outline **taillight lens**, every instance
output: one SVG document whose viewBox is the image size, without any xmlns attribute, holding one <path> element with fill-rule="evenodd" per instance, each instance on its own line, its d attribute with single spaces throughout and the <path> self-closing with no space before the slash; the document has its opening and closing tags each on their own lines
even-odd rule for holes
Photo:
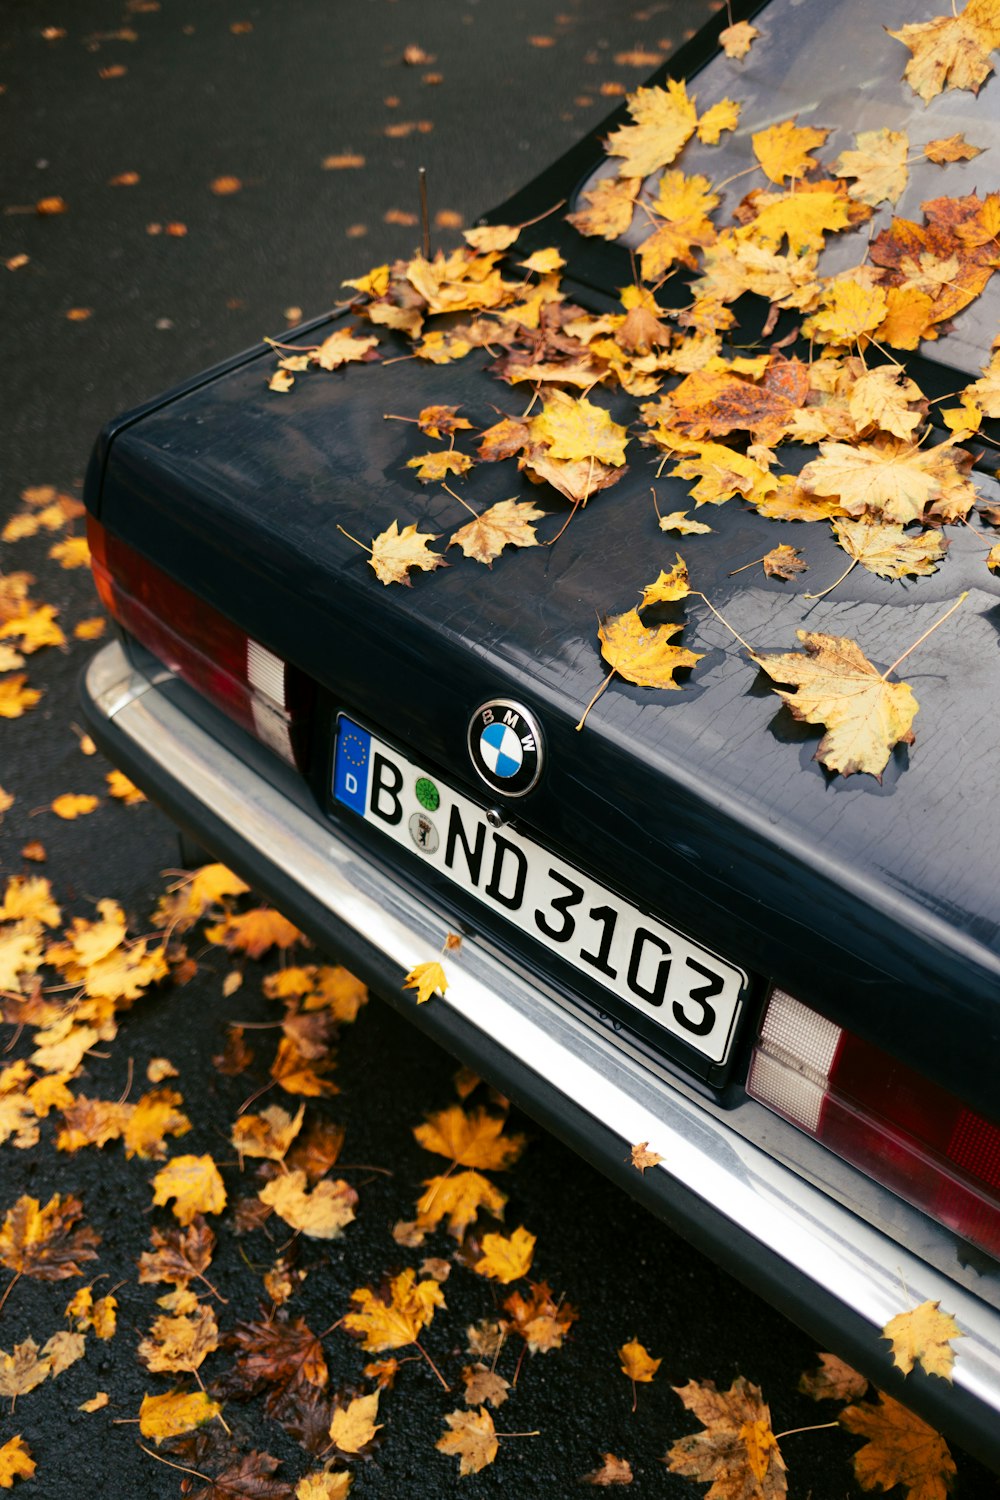
<svg viewBox="0 0 1000 1500">
<path fill-rule="evenodd" d="M 88 516 L 88 539 L 95 582 L 103 604 L 122 626 L 175 673 L 289 763 L 302 767 L 308 739 L 308 717 L 311 699 L 310 684 L 282 660 L 93 519 Z"/>
<path fill-rule="evenodd" d="M 968 1108 L 962 1101 L 885 1052 L 842 1029 L 781 990 L 772 991 L 751 1063 L 747 1092 L 909 1202 L 992 1255 L 1000 1257 L 1000 1127 Z"/>
</svg>

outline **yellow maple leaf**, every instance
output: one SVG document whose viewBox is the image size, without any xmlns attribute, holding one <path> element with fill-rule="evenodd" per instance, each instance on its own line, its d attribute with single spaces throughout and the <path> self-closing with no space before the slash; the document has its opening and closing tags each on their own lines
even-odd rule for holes
<svg viewBox="0 0 1000 1500">
<path fill-rule="evenodd" d="M 39 701 L 43 691 L 25 686 L 27 682 L 26 674 L 17 673 L 0 681 L 0 718 L 17 718 Z"/>
<path fill-rule="evenodd" d="M 283 951 L 303 940 L 303 936 L 297 928 L 273 908 L 257 908 L 244 913 L 229 915 L 223 923 L 205 929 L 205 935 L 209 942 L 224 946 L 230 951 L 245 951 L 251 959 L 258 959 L 274 945 Z"/>
<path fill-rule="evenodd" d="M 442 482 L 451 475 L 462 475 L 472 467 L 473 460 L 469 456 L 452 449 L 432 452 L 409 459 L 406 466 L 417 470 L 418 478 L 421 483 Z"/>
<path fill-rule="evenodd" d="M 460 1459 L 459 1477 L 479 1472 L 495 1460 L 499 1446 L 492 1418 L 485 1407 L 481 1406 L 476 1410 L 456 1410 L 444 1416 L 448 1429 L 438 1440 L 435 1446 L 437 1450 Z"/>
<path fill-rule="evenodd" d="M 933 298 L 926 293 L 912 287 L 890 286 L 886 293 L 887 307 L 886 318 L 876 331 L 878 343 L 890 345 L 894 349 L 914 350 L 924 337 L 936 337 L 933 325 L 937 315 Z"/>
<path fill-rule="evenodd" d="M 63 1316 L 75 1323 L 77 1331 L 93 1330 L 99 1339 L 106 1340 L 114 1336 L 117 1326 L 117 1300 L 111 1293 L 95 1301 L 91 1288 L 85 1287 L 79 1290 L 67 1305 Z"/>
<path fill-rule="evenodd" d="M 698 139 L 704 144 L 713 145 L 717 144 L 723 131 L 733 131 L 738 123 L 741 105 L 730 98 L 724 98 L 709 109 L 698 119 L 697 132 Z"/>
<path fill-rule="evenodd" d="M 630 1149 L 629 1162 L 642 1173 L 649 1168 L 658 1165 L 664 1158 L 657 1152 L 649 1149 L 648 1140 L 640 1143 L 633 1144 Z"/>
<path fill-rule="evenodd" d="M 695 251 L 711 245 L 716 239 L 717 230 L 708 215 L 719 203 L 718 195 L 712 191 L 710 181 L 704 176 L 688 176 L 678 170 L 662 174 L 657 196 L 651 207 L 655 217 L 653 231 L 641 246 L 642 274 L 645 281 L 659 280 L 676 260 L 693 269 L 697 266 Z"/>
<path fill-rule="evenodd" d="M 627 1378 L 637 1383 L 648 1383 L 652 1381 L 662 1363 L 662 1358 L 653 1358 L 638 1340 L 632 1339 L 621 1346 L 618 1351 L 622 1372 Z"/>
<path fill-rule="evenodd" d="M 927 22 L 907 24 L 897 31 L 889 30 L 889 35 L 900 41 L 912 53 L 903 75 L 914 90 L 927 103 L 946 88 L 968 89 L 975 94 L 993 69 L 989 54 L 1000 42 L 1000 37 L 995 4 L 990 0 L 971 0 L 959 14 L 936 17 Z"/>
<path fill-rule="evenodd" d="M 245 1114 L 235 1121 L 231 1134 L 232 1143 L 239 1155 L 280 1161 L 284 1159 L 293 1141 L 300 1132 L 306 1106 L 302 1103 L 293 1117 L 279 1106 L 269 1106 L 259 1114 Z"/>
<path fill-rule="evenodd" d="M 770 655 L 754 654 L 752 658 L 775 682 L 795 684 L 795 691 L 775 690 L 798 720 L 825 725 L 826 731 L 814 755 L 828 770 L 847 775 L 863 771 L 880 778 L 896 743 L 913 744 L 912 722 L 919 706 L 908 683 L 890 682 L 869 662 L 855 642 L 851 639 L 798 630 L 805 651 Z"/>
<path fill-rule="evenodd" d="M 919 519 L 935 503 L 944 501 L 955 515 L 965 515 L 975 502 L 975 490 L 965 473 L 968 455 L 947 442 L 925 450 L 891 436 L 860 444 L 822 443 L 819 458 L 806 465 L 798 477 L 802 489 L 821 496 L 836 496 L 845 512 L 855 516 L 866 514 L 907 524 Z"/>
<path fill-rule="evenodd" d="M 565 266 L 566 262 L 559 251 L 554 246 L 536 251 L 524 261 L 518 263 L 523 269 L 543 275 L 557 272 Z"/>
<path fill-rule="evenodd" d="M 734 232 L 736 241 L 749 240 L 763 247 L 777 250 L 786 238 L 794 257 L 824 248 L 826 232 L 847 227 L 851 220 L 850 212 L 863 207 L 855 204 L 848 197 L 845 183 L 796 182 L 794 191 L 780 193 L 750 194 L 747 201 L 756 210 L 751 218 Z"/>
<path fill-rule="evenodd" d="M 864 1397 L 869 1383 L 867 1377 L 861 1375 L 837 1356 L 827 1353 L 820 1353 L 820 1364 L 814 1372 L 804 1373 L 800 1378 L 798 1386 L 799 1391 L 815 1400 L 830 1399 L 844 1401 Z"/>
<path fill-rule="evenodd" d="M 656 581 L 644 588 L 640 609 L 658 603 L 674 602 L 686 597 L 690 591 L 687 567 L 680 555 L 676 553 L 676 562 L 670 572 L 661 571 Z"/>
<path fill-rule="evenodd" d="M 0 905 L 0 920 L 9 921 L 24 920 L 41 923 L 50 928 L 57 926 L 61 920 L 61 910 L 52 898 L 50 881 L 44 877 L 22 876 L 12 876 L 8 879 L 3 901 Z"/>
<path fill-rule="evenodd" d="M 631 224 L 637 195 L 642 184 L 641 179 L 625 177 L 602 177 L 580 196 L 585 206 L 568 215 L 566 220 L 584 235 L 599 236 L 609 240 L 615 240 L 625 233 Z"/>
<path fill-rule="evenodd" d="M 949 137 L 936 139 L 927 143 L 923 148 L 924 155 L 931 161 L 937 164 L 945 164 L 957 161 L 973 159 L 981 153 L 983 148 L 977 147 L 966 141 L 963 133 L 956 133 Z"/>
<path fill-rule="evenodd" d="M 459 430 L 471 430 L 473 425 L 467 418 L 457 416 L 458 408 L 454 406 L 440 405 L 432 405 L 421 409 L 416 420 L 421 431 L 433 438 L 448 436 Z"/>
<path fill-rule="evenodd" d="M 910 140 L 905 132 L 884 128 L 856 133 L 856 149 L 842 152 L 831 168 L 835 176 L 855 178 L 848 190 L 850 196 L 873 206 L 884 201 L 895 203 L 905 188 L 908 178 L 907 160 Z"/>
<path fill-rule="evenodd" d="M 625 449 L 628 439 L 626 428 L 612 420 L 608 411 L 583 397 L 573 397 L 562 391 L 553 391 L 546 399 L 541 415 L 530 420 L 531 435 L 544 445 L 549 459 L 584 463 L 591 460 L 614 467 L 625 465 Z"/>
<path fill-rule="evenodd" d="M 919 387 L 907 377 L 899 365 L 891 364 L 877 367 L 860 375 L 853 385 L 849 397 L 849 411 L 860 435 L 870 428 L 875 427 L 902 439 L 910 438 L 923 419 L 927 406 Z"/>
<path fill-rule="evenodd" d="M 137 1351 L 140 1358 L 152 1373 L 192 1373 L 200 1367 L 207 1355 L 219 1347 L 219 1332 L 215 1317 L 210 1307 L 200 1304 L 193 1314 L 177 1316 L 161 1315 L 156 1318 L 149 1335 L 139 1343 Z"/>
<path fill-rule="evenodd" d="M 518 1289 L 506 1299 L 503 1306 L 509 1317 L 509 1328 L 523 1338 L 530 1354 L 551 1352 L 561 1347 L 570 1328 L 578 1316 L 576 1309 L 562 1298 L 555 1301 L 547 1282 L 530 1284 L 527 1298 Z"/>
<path fill-rule="evenodd" d="M 522 1226 L 518 1226 L 509 1237 L 494 1233 L 484 1235 L 482 1243 L 483 1255 L 472 1267 L 478 1274 L 507 1284 L 526 1275 L 531 1266 L 536 1236 Z"/>
<path fill-rule="evenodd" d="M 146 802 L 146 795 L 119 770 L 115 769 L 106 775 L 106 780 L 110 795 L 130 806 Z"/>
<path fill-rule="evenodd" d="M 963 1335 L 952 1315 L 941 1311 L 939 1302 L 927 1300 L 918 1306 L 895 1316 L 886 1323 L 881 1335 L 891 1342 L 894 1364 L 908 1375 L 916 1363 L 920 1363 L 926 1372 L 950 1381 L 954 1358 L 951 1341 Z"/>
<path fill-rule="evenodd" d="M 50 805 L 52 810 L 56 815 L 65 820 L 74 820 L 78 817 L 87 815 L 95 810 L 99 803 L 99 798 L 90 794 L 71 794 L 67 793 L 56 797 Z"/>
<path fill-rule="evenodd" d="M 382 1424 L 376 1424 L 374 1420 L 377 1414 L 380 1391 L 376 1390 L 372 1394 L 355 1398 L 349 1401 L 346 1406 L 336 1405 L 329 1427 L 329 1435 L 334 1446 L 343 1453 L 357 1454 L 372 1441 L 377 1431 L 381 1430 Z"/>
<path fill-rule="evenodd" d="M 353 1482 L 353 1475 L 347 1470 L 333 1471 L 324 1470 L 304 1476 L 298 1483 L 294 1492 L 295 1500 L 346 1500 Z"/>
<path fill-rule="evenodd" d="M 201 867 L 169 887 L 167 895 L 162 897 L 154 915 L 154 923 L 158 926 L 170 927 L 179 932 L 187 931 L 211 907 L 224 905 L 227 898 L 246 893 L 250 888 L 223 864 L 213 863 Z"/>
<path fill-rule="evenodd" d="M 438 1283 L 431 1278 L 417 1282 L 415 1272 L 408 1268 L 390 1281 L 388 1301 L 367 1287 L 357 1288 L 351 1296 L 359 1311 L 346 1314 L 343 1323 L 348 1330 L 361 1335 L 364 1349 L 374 1353 L 400 1348 L 417 1341 L 421 1330 L 430 1323 L 437 1308 L 445 1306 L 444 1296 Z"/>
<path fill-rule="evenodd" d="M 285 1092 L 297 1096 L 314 1097 L 329 1096 L 339 1092 L 337 1086 L 324 1076 L 335 1067 L 334 1057 L 322 1051 L 303 1052 L 294 1037 L 286 1035 L 280 1041 L 270 1068 L 271 1076 Z"/>
<path fill-rule="evenodd" d="M 908 1500 L 945 1500 L 951 1490 L 956 1467 L 944 1439 L 916 1415 L 890 1397 L 880 1394 L 877 1403 L 866 1403 L 850 1406 L 841 1412 L 838 1420 L 847 1430 L 868 1439 L 866 1444 L 855 1453 L 853 1461 L 856 1478 L 863 1489 L 890 1489 L 900 1484 L 906 1486 Z"/>
<path fill-rule="evenodd" d="M 32 1196 L 22 1195 L 7 1212 L 0 1233 L 0 1263 L 16 1273 L 47 1281 L 55 1281 L 82 1274 L 79 1262 L 95 1259 L 100 1236 L 87 1226 L 74 1227 L 82 1214 L 82 1202 L 74 1195 L 54 1194 L 43 1208 Z"/>
<path fill-rule="evenodd" d="M 501 252 L 513 245 L 519 235 L 521 226 L 495 225 L 485 225 L 462 231 L 463 237 L 471 248 L 483 254 L 493 251 Z"/>
<path fill-rule="evenodd" d="M 726 56 L 735 60 L 741 60 L 748 52 L 755 38 L 760 35 L 759 30 L 746 21 L 741 21 L 724 28 L 719 35 L 719 43 Z"/>
<path fill-rule="evenodd" d="M 338 329 L 329 335 L 315 350 L 310 352 L 310 361 L 327 370 L 333 370 L 347 363 L 366 360 L 370 353 L 378 344 L 378 337 L 371 336 L 355 337 L 353 330 Z"/>
<path fill-rule="evenodd" d="M 289 1226 L 311 1239 L 331 1240 L 340 1238 L 346 1225 L 354 1220 L 358 1194 L 344 1181 L 323 1179 L 309 1192 L 305 1171 L 297 1169 L 272 1179 L 259 1193 L 260 1200 L 273 1209 Z"/>
<path fill-rule="evenodd" d="M 182 1226 L 190 1225 L 199 1213 L 221 1213 L 227 1202 L 224 1184 L 212 1157 L 208 1155 L 181 1155 L 168 1162 L 151 1181 L 154 1191 L 153 1202 L 155 1206 L 165 1205 L 173 1198 L 172 1211 Z"/>
<path fill-rule="evenodd" d="M 600 624 L 598 633 L 603 657 L 615 671 L 637 685 L 665 689 L 679 689 L 681 685 L 673 680 L 673 675 L 678 669 L 694 666 L 701 658 L 701 654 L 670 644 L 671 638 L 682 629 L 681 625 L 646 626 L 635 609 L 616 616 L 608 617 Z"/>
<path fill-rule="evenodd" d="M 64 1123 L 56 1139 L 57 1150 L 73 1152 L 89 1145 L 102 1146 L 121 1137 L 130 1114 L 130 1106 L 120 1102 L 96 1100 L 80 1095 L 64 1110 Z"/>
<path fill-rule="evenodd" d="M 163 1159 L 166 1154 L 166 1135 L 179 1137 L 191 1129 L 191 1121 L 179 1108 L 183 1100 L 179 1093 L 169 1088 L 161 1088 L 145 1094 L 133 1108 L 123 1130 L 123 1140 L 127 1160 L 137 1156 L 145 1160 Z"/>
<path fill-rule="evenodd" d="M 799 554 L 799 550 L 783 542 L 767 553 L 761 560 L 764 571 L 767 576 L 787 580 L 799 573 L 806 571 L 808 566 Z"/>
<path fill-rule="evenodd" d="M 688 98 L 684 82 L 669 78 L 665 87 L 640 88 L 625 101 L 635 124 L 620 127 L 609 136 L 606 148 L 611 156 L 623 158 L 618 171 L 622 177 L 643 179 L 672 162 L 695 130 L 697 118 L 694 102 Z"/>
<path fill-rule="evenodd" d="M 815 169 L 818 164 L 810 153 L 824 142 L 831 131 L 808 126 L 798 127 L 793 119 L 781 122 L 752 135 L 753 151 L 766 175 L 772 182 L 780 184 L 787 178 L 798 178 Z"/>
<path fill-rule="evenodd" d="M 483 1170 L 502 1170 L 508 1168 L 521 1156 L 526 1138 L 522 1135 L 507 1136 L 503 1134 L 506 1121 L 504 1117 L 490 1114 L 482 1106 L 467 1112 L 457 1104 L 430 1115 L 425 1123 L 414 1128 L 414 1134 L 419 1144 L 429 1151 L 445 1156 L 458 1166 Z"/>
<path fill-rule="evenodd" d="M 868 284 L 858 275 L 845 275 L 828 282 L 824 287 L 818 308 L 803 324 L 803 333 L 817 342 L 825 344 L 846 345 L 868 342 L 866 335 L 870 334 L 884 322 L 888 305 L 886 293 L 879 285 Z"/>
<path fill-rule="evenodd" d="M 446 560 L 438 554 L 428 551 L 429 544 L 437 538 L 437 534 L 418 534 L 416 523 L 406 525 L 400 532 L 398 522 L 394 520 L 389 527 L 373 539 L 369 564 L 383 584 L 400 583 L 410 586 L 409 569 L 414 568 L 425 572 L 447 565 Z"/>
<path fill-rule="evenodd" d="M 699 522 L 690 520 L 685 511 L 675 511 L 659 518 L 659 529 L 668 532 L 672 532 L 682 535 L 711 533 L 712 528 Z"/>
<path fill-rule="evenodd" d="M 63 569 L 72 569 L 89 565 L 90 551 L 85 537 L 75 536 L 54 544 L 48 554 L 51 559 L 57 560 Z"/>
<path fill-rule="evenodd" d="M 633 1483 L 634 1475 L 631 1465 L 628 1460 L 619 1458 L 609 1451 L 602 1455 L 602 1462 L 600 1467 L 581 1477 L 580 1482 L 596 1487 L 607 1487 L 620 1484 L 624 1485 Z"/>
<path fill-rule="evenodd" d="M 0 628 L 0 639 L 17 639 L 20 650 L 26 655 L 48 646 L 62 646 L 66 644 L 66 637 L 54 618 L 59 612 L 58 607 L 43 605 L 7 621 Z"/>
<path fill-rule="evenodd" d="M 422 1229 L 435 1229 L 443 1219 L 447 1217 L 449 1232 L 459 1240 L 482 1208 L 495 1218 L 502 1218 L 507 1196 L 476 1170 L 466 1170 L 461 1172 L 437 1176 L 424 1182 L 426 1190 L 417 1202 L 417 1224 Z"/>
<path fill-rule="evenodd" d="M 0 1488 L 12 1488 L 15 1479 L 30 1479 L 35 1473 L 36 1465 L 32 1457 L 30 1449 L 19 1434 L 7 1440 L 0 1448 Z"/>
<path fill-rule="evenodd" d="M 448 987 L 446 975 L 442 965 L 437 960 L 415 964 L 404 978 L 403 989 L 416 989 L 417 1004 L 426 1003 L 436 992 L 444 996 Z"/>
<path fill-rule="evenodd" d="M 140 1408 L 139 1418 L 140 1432 L 145 1437 L 153 1439 L 157 1446 L 166 1439 L 192 1431 L 210 1421 L 221 1414 L 221 1405 L 202 1391 L 190 1393 L 174 1391 L 156 1396 L 144 1395 Z"/>
<path fill-rule="evenodd" d="M 692 1381 L 674 1391 L 703 1425 L 703 1431 L 682 1438 L 673 1444 L 666 1457 L 669 1470 L 703 1482 L 714 1481 L 704 1500 L 724 1500 L 725 1495 L 743 1495 L 758 1500 L 779 1500 L 787 1494 L 785 1465 L 770 1426 L 770 1413 L 758 1387 L 739 1376 L 727 1392 L 720 1392 L 712 1381 Z"/>
<path fill-rule="evenodd" d="M 838 543 L 853 559 L 878 576 L 897 580 L 909 575 L 925 576 L 934 573 L 944 556 L 948 543 L 939 531 L 926 531 L 913 536 L 896 524 L 844 518 L 832 520 L 832 527 Z"/>
<path fill-rule="evenodd" d="M 512 498 L 498 502 L 453 533 L 447 546 L 459 545 L 465 556 L 490 566 L 506 546 L 529 547 L 540 545 L 531 521 L 544 518 L 545 512 L 536 508 L 531 501 L 518 501 Z"/>
</svg>

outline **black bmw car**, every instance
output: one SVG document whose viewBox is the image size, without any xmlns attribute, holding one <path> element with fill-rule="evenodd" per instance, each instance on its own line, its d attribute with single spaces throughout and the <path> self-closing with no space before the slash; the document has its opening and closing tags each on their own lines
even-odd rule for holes
<svg viewBox="0 0 1000 1500">
<path fill-rule="evenodd" d="M 962 23 L 988 60 L 971 80 L 919 63 L 933 4 L 773 1 L 715 21 L 603 126 L 487 219 L 466 250 L 374 269 L 335 313 L 258 346 L 109 424 L 94 450 L 86 491 L 96 583 L 121 635 L 94 658 L 84 681 L 88 721 L 100 745 L 198 841 L 229 863 L 396 1006 L 818 1338 L 990 1463 L 1000 1464 L 1000 806 L 991 778 L 1000 694 L 1000 579 L 989 561 L 1000 510 L 991 350 L 999 325 L 1000 129 L 985 4 Z M 960 1326 L 952 1379 L 896 1369 L 881 1329 L 898 1312 L 936 1301 Z M 463 938 L 427 1004 L 403 983 L 452 933 Z M 860 657 L 837 669 L 842 719 L 827 714 L 812 667 L 851 645 Z M 470 508 L 514 533 L 506 550 L 459 538 Z M 628 1158 L 641 1143 L 661 1160 L 641 1173 Z M 874 543 L 889 543 L 894 561 L 873 566 Z"/>
</svg>

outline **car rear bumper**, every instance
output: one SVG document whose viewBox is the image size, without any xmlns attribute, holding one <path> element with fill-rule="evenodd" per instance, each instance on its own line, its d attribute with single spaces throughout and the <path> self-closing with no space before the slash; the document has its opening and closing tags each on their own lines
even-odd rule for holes
<svg viewBox="0 0 1000 1500">
<path fill-rule="evenodd" d="M 419 1008 L 401 985 L 407 970 L 440 948 L 446 916 L 379 867 L 339 832 L 189 717 L 166 690 L 169 674 L 146 676 L 132 664 L 118 643 L 101 649 L 84 675 L 83 698 L 90 729 L 101 747 L 179 823 L 275 901 L 289 918 L 354 969 L 373 988 L 721 1264 L 891 1393 L 897 1395 L 983 1460 L 1000 1469 L 1000 1312 L 829 1197 L 624 1051 L 474 937 L 448 960 L 448 992 Z M 952 1384 L 915 1372 L 904 1380 L 892 1366 L 880 1329 L 895 1314 L 926 1299 L 940 1300 L 963 1330 Z M 631 1144 L 648 1141 L 663 1162 L 641 1175 L 626 1162 Z"/>
</svg>

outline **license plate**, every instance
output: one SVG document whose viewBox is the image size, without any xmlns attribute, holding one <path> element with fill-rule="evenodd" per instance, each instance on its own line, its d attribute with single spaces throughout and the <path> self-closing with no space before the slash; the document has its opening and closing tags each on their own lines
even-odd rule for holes
<svg viewBox="0 0 1000 1500">
<path fill-rule="evenodd" d="M 342 714 L 338 719 L 333 782 L 333 797 L 399 844 L 422 857 L 432 867 L 637 1012 L 717 1065 L 727 1061 L 747 982 L 745 974 L 659 920 L 648 915 L 510 826 L 494 829 L 479 806 Z"/>
</svg>

